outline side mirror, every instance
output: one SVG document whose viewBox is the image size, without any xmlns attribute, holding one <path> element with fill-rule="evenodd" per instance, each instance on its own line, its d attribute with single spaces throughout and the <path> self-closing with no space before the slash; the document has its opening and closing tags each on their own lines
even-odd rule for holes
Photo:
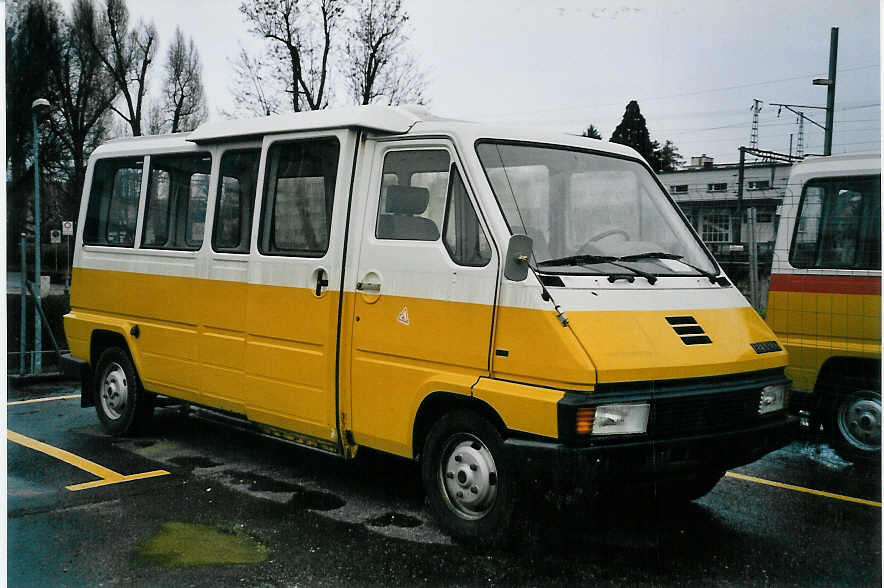
<svg viewBox="0 0 884 588">
<path fill-rule="evenodd" d="M 507 279 L 512 281 L 519 282 L 524 281 L 527 277 L 529 266 L 528 262 L 533 249 L 533 239 L 526 235 L 521 234 L 511 235 L 508 245 L 505 261 L 504 274 Z"/>
</svg>

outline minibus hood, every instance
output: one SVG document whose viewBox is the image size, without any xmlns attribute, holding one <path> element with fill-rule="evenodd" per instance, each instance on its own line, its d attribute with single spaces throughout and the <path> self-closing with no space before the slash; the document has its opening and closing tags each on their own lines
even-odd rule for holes
<svg viewBox="0 0 884 588">
<path fill-rule="evenodd" d="M 684 292 L 669 293 L 666 298 L 682 296 L 682 304 L 673 304 L 674 309 L 623 308 L 614 310 L 568 310 L 581 304 L 570 304 L 580 293 L 572 290 L 565 296 L 555 297 L 562 309 L 566 311 L 570 328 L 586 351 L 597 371 L 597 383 L 605 383 L 703 377 L 751 371 L 784 366 L 787 358 L 785 351 L 776 349 L 779 345 L 755 346 L 764 351 L 758 352 L 751 344 L 774 341 L 775 336 L 754 310 L 744 302 L 736 305 L 710 309 L 710 300 L 705 300 L 702 308 L 691 308 L 683 302 L 701 302 L 698 296 L 684 296 Z M 712 298 L 727 299 L 719 295 L 717 287 L 706 290 Z M 657 290 L 646 294 L 658 298 L 665 293 Z M 588 293 L 594 302 L 599 295 L 583 291 L 583 299 Z M 634 299 L 621 306 L 629 306 Z"/>
</svg>

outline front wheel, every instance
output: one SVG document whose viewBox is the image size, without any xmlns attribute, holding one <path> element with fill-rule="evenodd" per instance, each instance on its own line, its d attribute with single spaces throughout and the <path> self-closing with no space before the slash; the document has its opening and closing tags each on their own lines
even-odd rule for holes
<svg viewBox="0 0 884 588">
<path fill-rule="evenodd" d="M 441 526 L 456 539 L 470 543 L 499 544 L 505 541 L 512 519 L 516 494 L 515 479 L 504 454 L 502 437 L 493 425 L 473 412 L 460 411 L 446 414 L 434 424 L 427 436 L 422 461 L 422 478 L 430 510 Z"/>
<path fill-rule="evenodd" d="M 831 407 L 829 418 L 832 446 L 841 457 L 854 462 L 879 462 L 881 454 L 881 397 L 879 393 L 869 390 L 860 390 L 837 396 Z"/>
</svg>

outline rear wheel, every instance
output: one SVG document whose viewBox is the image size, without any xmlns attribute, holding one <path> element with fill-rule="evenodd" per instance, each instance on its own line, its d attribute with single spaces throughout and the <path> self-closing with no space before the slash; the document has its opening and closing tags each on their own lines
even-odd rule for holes
<svg viewBox="0 0 884 588">
<path fill-rule="evenodd" d="M 154 404 L 152 396 L 144 391 L 131 359 L 126 351 L 118 347 L 109 347 L 100 356 L 95 370 L 94 389 L 94 402 L 99 419 L 104 429 L 111 434 L 117 436 L 142 430 L 153 414 Z"/>
<path fill-rule="evenodd" d="M 455 538 L 469 543 L 500 544 L 507 538 L 515 502 L 515 482 L 512 470 L 506 462 L 503 449 L 503 441 L 498 431 L 491 423 L 472 412 L 459 411 L 445 415 L 434 424 L 427 436 L 422 461 L 422 476 L 427 499 L 432 513 L 442 527 Z"/>
<path fill-rule="evenodd" d="M 858 390 L 845 394 L 839 394 L 831 404 L 829 415 L 829 429 L 832 446 L 841 457 L 853 462 L 879 462 L 881 455 L 881 394 L 871 390 Z"/>
</svg>

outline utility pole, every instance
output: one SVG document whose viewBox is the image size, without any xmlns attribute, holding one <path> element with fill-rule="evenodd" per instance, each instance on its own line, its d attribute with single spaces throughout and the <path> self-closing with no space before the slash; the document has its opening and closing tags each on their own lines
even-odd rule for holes
<svg viewBox="0 0 884 588">
<path fill-rule="evenodd" d="M 39 154 L 39 138 L 37 120 L 37 114 L 49 109 L 49 103 L 46 99 L 38 98 L 32 104 L 31 112 L 33 129 L 33 163 L 34 185 L 34 215 L 35 237 L 35 265 L 34 272 L 37 291 L 40 294 L 41 286 L 41 224 Z M 35 303 L 35 325 L 34 329 L 35 347 L 35 352 L 33 364 L 33 371 L 36 375 L 42 372 L 42 327 L 41 318 L 36 309 L 40 303 L 38 299 Z M 25 287 L 26 276 L 23 276 L 22 288 Z"/>
<path fill-rule="evenodd" d="M 831 29 L 830 47 L 826 113 L 826 126 L 824 146 L 824 155 L 831 156 L 833 128 L 834 108 L 836 81 L 836 74 L 838 43 L 838 26 Z"/>
</svg>

